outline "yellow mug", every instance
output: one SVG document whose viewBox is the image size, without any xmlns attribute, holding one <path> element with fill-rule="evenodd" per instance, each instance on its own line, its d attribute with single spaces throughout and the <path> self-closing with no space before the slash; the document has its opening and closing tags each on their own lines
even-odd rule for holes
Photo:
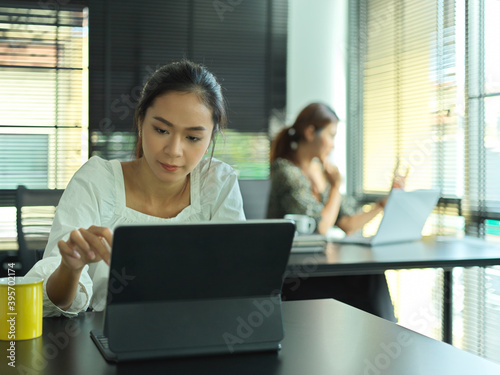
<svg viewBox="0 0 500 375">
<path fill-rule="evenodd" d="M 42 291 L 43 279 L 35 277 L 8 277 L 4 278 L 0 278 L 0 340 L 6 340 L 10 341 L 32 339 L 42 335 L 43 312 L 43 296 Z"/>
</svg>

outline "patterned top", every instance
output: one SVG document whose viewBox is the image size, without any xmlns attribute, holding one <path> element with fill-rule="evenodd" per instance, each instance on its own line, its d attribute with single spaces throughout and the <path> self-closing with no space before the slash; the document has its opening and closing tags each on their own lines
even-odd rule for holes
<svg viewBox="0 0 500 375">
<path fill-rule="evenodd" d="M 315 219 L 318 224 L 321 220 L 321 212 L 328 199 L 330 192 L 330 186 L 329 184 L 322 194 L 319 201 L 313 194 L 311 181 L 302 172 L 300 168 L 287 159 L 281 158 L 277 158 L 273 163 L 271 167 L 271 189 L 269 199 L 267 215 L 268 218 L 283 218 L 285 214 L 302 214 L 307 215 Z M 344 215 L 344 211 L 341 206 L 337 220 Z"/>
</svg>

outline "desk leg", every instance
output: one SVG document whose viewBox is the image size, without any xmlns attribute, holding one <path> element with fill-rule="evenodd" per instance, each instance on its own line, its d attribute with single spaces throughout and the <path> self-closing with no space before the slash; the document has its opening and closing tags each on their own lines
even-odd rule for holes
<svg viewBox="0 0 500 375">
<path fill-rule="evenodd" d="M 447 343 L 452 344 L 453 332 L 453 307 L 452 303 L 453 293 L 452 286 L 453 288 L 453 282 L 452 275 L 453 269 L 449 270 L 444 270 L 443 287 L 443 322 L 442 320 L 443 328 L 443 342 Z"/>
</svg>

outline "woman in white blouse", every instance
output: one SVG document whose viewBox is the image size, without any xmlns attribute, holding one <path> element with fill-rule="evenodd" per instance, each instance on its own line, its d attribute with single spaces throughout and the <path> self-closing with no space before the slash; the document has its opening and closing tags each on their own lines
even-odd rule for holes
<svg viewBox="0 0 500 375">
<path fill-rule="evenodd" d="M 74 316 L 90 307 L 99 311 L 105 308 L 112 232 L 115 227 L 126 224 L 153 224 L 223 220 L 244 220 L 243 205 L 236 174 L 230 166 L 211 157 L 203 158 L 215 136 L 226 124 L 226 112 L 220 86 L 213 75 L 200 65 L 185 60 L 162 67 L 156 71 L 145 85 L 135 113 L 135 123 L 138 132 L 137 159 L 129 162 L 107 161 L 94 156 L 77 171 L 68 185 L 60 201 L 44 256 L 26 275 L 44 277 L 44 316 Z M 144 261 L 154 261 L 144 254 Z"/>
</svg>

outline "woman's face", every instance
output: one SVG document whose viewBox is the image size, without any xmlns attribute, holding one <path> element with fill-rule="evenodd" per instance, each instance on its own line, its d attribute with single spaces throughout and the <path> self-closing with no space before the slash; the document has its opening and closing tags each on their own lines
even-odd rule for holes
<svg viewBox="0 0 500 375">
<path fill-rule="evenodd" d="M 149 167 L 153 173 L 160 181 L 173 183 L 183 181 L 190 172 L 196 167 L 209 147 L 213 128 L 212 113 L 194 93 L 169 92 L 155 98 L 152 105 L 147 110 L 141 125 L 143 153 Z"/>
<path fill-rule="evenodd" d="M 314 141 L 315 145 L 314 146 L 317 151 L 317 157 L 322 161 L 326 160 L 329 155 L 334 147 L 334 139 L 337 132 L 337 122 L 331 122 L 330 124 L 323 128 L 320 132 L 316 134 L 316 137 Z"/>
</svg>

